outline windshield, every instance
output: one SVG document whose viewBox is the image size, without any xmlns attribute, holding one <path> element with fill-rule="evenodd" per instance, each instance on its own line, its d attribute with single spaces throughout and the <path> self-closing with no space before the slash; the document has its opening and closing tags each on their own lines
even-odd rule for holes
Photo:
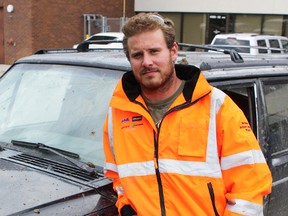
<svg viewBox="0 0 288 216">
<path fill-rule="evenodd" d="M 13 67 L 0 81 L 0 141 L 9 142 L 16 140 L 39 143 L 43 143 L 47 145 L 76 153 L 80 155 L 81 160 L 92 162 L 102 167 L 104 159 L 102 145 L 102 130 L 105 117 L 113 90 L 122 73 L 109 70 L 86 67 L 59 65 L 21 64 Z"/>
</svg>

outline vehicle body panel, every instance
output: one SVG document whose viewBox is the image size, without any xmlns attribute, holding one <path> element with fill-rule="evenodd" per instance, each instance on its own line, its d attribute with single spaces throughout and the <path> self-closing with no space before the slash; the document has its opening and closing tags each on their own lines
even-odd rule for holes
<svg viewBox="0 0 288 216">
<path fill-rule="evenodd" d="M 228 48 L 234 48 L 237 52 L 242 53 L 246 53 L 254 55 L 262 54 L 268 54 L 287 53 L 288 43 L 288 38 L 283 36 L 269 35 L 263 35 L 244 33 L 235 33 L 233 34 L 219 34 L 214 37 L 211 43 L 211 45 L 219 47 Z"/>
</svg>

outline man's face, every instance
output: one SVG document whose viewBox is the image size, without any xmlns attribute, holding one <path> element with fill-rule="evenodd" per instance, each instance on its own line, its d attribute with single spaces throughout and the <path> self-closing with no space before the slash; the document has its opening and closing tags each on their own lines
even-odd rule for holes
<svg viewBox="0 0 288 216">
<path fill-rule="evenodd" d="M 178 49 L 176 42 L 171 49 L 168 49 L 164 37 L 163 33 L 160 29 L 154 31 L 144 32 L 136 35 L 129 38 L 127 42 L 129 54 L 130 62 L 132 69 L 137 80 L 140 84 L 143 91 L 152 91 L 162 89 L 169 88 L 169 84 L 175 75 L 174 72 L 174 61 L 177 59 Z"/>
</svg>

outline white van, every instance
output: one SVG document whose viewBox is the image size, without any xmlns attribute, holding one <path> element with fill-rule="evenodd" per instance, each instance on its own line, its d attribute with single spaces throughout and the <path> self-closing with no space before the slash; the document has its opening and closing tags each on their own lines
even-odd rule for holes
<svg viewBox="0 0 288 216">
<path fill-rule="evenodd" d="M 219 34 L 215 36 L 210 44 L 218 48 L 225 48 L 229 49 L 233 48 L 235 50 L 240 53 L 255 54 L 253 55 L 260 54 L 279 54 L 288 53 L 288 38 L 283 36 L 267 35 L 263 35 L 248 33 L 236 33 L 232 34 Z"/>
</svg>

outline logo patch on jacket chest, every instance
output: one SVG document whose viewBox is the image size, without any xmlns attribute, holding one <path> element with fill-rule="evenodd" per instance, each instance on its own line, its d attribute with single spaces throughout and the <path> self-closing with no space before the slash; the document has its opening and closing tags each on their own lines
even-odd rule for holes
<svg viewBox="0 0 288 216">
<path fill-rule="evenodd" d="M 133 116 L 131 121 L 130 121 L 129 117 L 122 119 L 121 122 L 122 126 L 121 129 L 133 129 L 138 126 L 142 126 L 143 125 L 142 120 L 142 116 Z"/>
<path fill-rule="evenodd" d="M 141 121 L 142 121 L 142 116 L 133 116 L 132 118 L 132 122 Z"/>
</svg>

